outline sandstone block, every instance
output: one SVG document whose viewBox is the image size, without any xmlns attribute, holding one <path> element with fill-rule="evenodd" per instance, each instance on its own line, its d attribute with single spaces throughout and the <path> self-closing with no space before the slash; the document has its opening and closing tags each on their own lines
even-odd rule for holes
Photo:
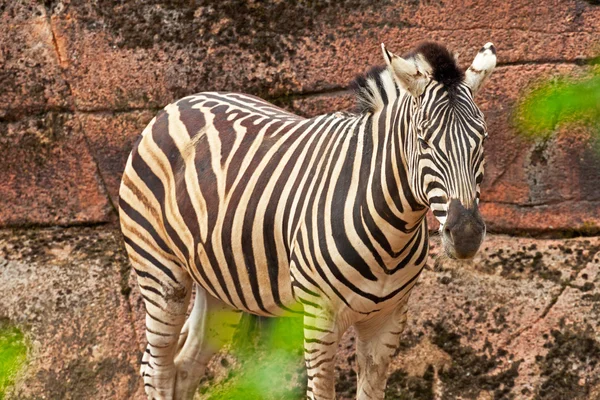
<svg viewBox="0 0 600 400">
<path fill-rule="evenodd" d="M 0 21 L 0 75 L 0 120 L 14 120 L 33 113 L 37 113 L 49 110 L 63 110 L 69 107 L 70 101 L 70 94 L 67 82 L 63 79 L 60 61 L 53 39 L 52 31 L 42 8 L 32 6 L 30 10 L 22 10 L 22 13 L 31 13 L 31 17 L 19 22 L 19 18 L 7 18 L 8 11 L 2 14 Z M 18 14 L 21 18 L 26 15 Z"/>
<path fill-rule="evenodd" d="M 0 300 L 0 317 L 9 319 L 25 330 L 30 346 L 27 366 L 6 399 L 40 398 L 85 399 L 143 399 L 143 386 L 138 375 L 138 363 L 141 356 L 131 324 L 131 318 L 127 298 L 120 293 L 121 274 L 126 268 L 119 235 L 107 230 L 96 230 L 87 228 L 0 231 L 0 290 L 3 294 Z"/>
<path fill-rule="evenodd" d="M 123 171 L 128 157 L 136 140 L 146 126 L 157 113 L 153 110 L 145 110 L 120 113 L 80 113 L 78 116 L 89 143 L 91 153 L 97 163 L 98 169 L 113 204 L 118 204 L 118 192 Z"/>
<path fill-rule="evenodd" d="M 0 179 L 0 225 L 7 226 L 38 224 L 43 225 L 56 225 L 107 222 L 110 218 L 111 208 L 96 171 L 96 166 L 87 146 L 78 121 L 72 115 L 65 113 L 49 113 L 41 116 L 25 118 L 16 122 L 0 123 L 0 158 L 1 162 Z"/>
<path fill-rule="evenodd" d="M 543 11 L 532 1 L 524 0 L 497 8 L 483 1 L 411 4 L 388 2 L 376 5 L 366 2 L 320 4 L 246 3 L 232 0 L 206 6 L 186 5 L 178 8 L 168 2 L 160 6 L 108 3 L 102 6 L 82 5 L 77 1 L 64 1 L 62 7 L 52 7 L 52 25 L 58 42 L 64 42 L 67 75 L 79 110 L 121 110 L 143 107 L 158 107 L 184 95 L 206 90 L 240 91 L 276 99 L 291 93 L 303 93 L 344 88 L 355 76 L 371 65 L 383 63 L 378 44 L 385 42 L 391 50 L 401 54 L 425 39 L 442 41 L 462 54 L 461 59 L 466 65 L 471 62 L 479 47 L 489 40 L 495 41 L 502 62 L 537 62 L 545 60 L 574 60 L 593 57 L 598 36 L 596 31 L 598 8 L 579 2 L 557 2 L 556 6 Z"/>
</svg>

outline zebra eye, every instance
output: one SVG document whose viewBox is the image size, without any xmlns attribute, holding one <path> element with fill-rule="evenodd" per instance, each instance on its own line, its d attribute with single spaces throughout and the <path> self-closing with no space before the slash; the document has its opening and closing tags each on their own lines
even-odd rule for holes
<svg viewBox="0 0 600 400">
<path fill-rule="evenodd" d="M 430 148 L 430 146 L 428 142 L 422 136 L 418 136 L 418 140 L 421 146 L 424 150 Z"/>
</svg>

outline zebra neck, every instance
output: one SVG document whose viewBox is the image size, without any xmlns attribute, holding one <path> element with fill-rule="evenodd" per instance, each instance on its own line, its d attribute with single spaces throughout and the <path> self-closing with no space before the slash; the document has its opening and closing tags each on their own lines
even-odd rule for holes
<svg viewBox="0 0 600 400">
<path fill-rule="evenodd" d="M 419 202 L 413 190 L 410 169 L 414 163 L 410 156 L 412 152 L 409 142 L 408 116 L 409 106 L 405 102 L 397 101 L 378 112 L 364 117 L 356 127 L 357 145 L 362 163 L 360 178 L 364 198 L 355 212 L 359 214 L 376 241 L 391 254 L 399 252 L 416 233 L 423 222 L 427 208 Z"/>
</svg>

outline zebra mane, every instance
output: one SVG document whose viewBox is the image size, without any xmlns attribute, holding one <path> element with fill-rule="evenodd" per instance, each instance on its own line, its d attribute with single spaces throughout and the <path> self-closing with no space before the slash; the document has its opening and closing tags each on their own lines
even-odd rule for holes
<svg viewBox="0 0 600 400">
<path fill-rule="evenodd" d="M 401 94 L 400 89 L 392 73 L 388 67 L 379 65 L 372 67 L 366 74 L 357 76 L 350 84 L 350 88 L 355 94 L 357 108 L 359 113 L 373 113 L 381 109 L 387 104 L 391 104 Z M 454 56 L 446 47 L 434 42 L 423 42 L 412 51 L 402 57 L 408 60 L 415 59 L 419 54 L 431 67 L 431 77 L 436 81 L 445 85 L 451 92 L 464 78 L 464 73 L 459 67 Z"/>
<path fill-rule="evenodd" d="M 392 103 L 400 94 L 400 90 L 394 79 L 390 70 L 385 66 L 373 66 L 366 74 L 357 76 L 350 84 L 350 88 L 355 94 L 357 111 L 361 113 L 372 113 L 382 109 L 385 104 Z"/>
</svg>

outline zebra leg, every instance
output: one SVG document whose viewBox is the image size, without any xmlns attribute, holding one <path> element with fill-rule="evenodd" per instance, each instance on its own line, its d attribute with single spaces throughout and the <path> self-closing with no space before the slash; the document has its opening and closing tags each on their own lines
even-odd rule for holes
<svg viewBox="0 0 600 400">
<path fill-rule="evenodd" d="M 186 321 L 187 335 L 182 335 L 181 339 L 180 348 L 175 358 L 175 363 L 177 374 L 175 388 L 175 399 L 180 400 L 192 399 L 209 362 L 213 355 L 226 343 L 230 341 L 241 317 L 241 311 L 233 309 L 228 305 L 208 294 L 200 287 L 196 285 L 196 293 L 192 312 Z"/>
<path fill-rule="evenodd" d="M 384 315 L 379 315 L 367 321 L 355 324 L 358 338 L 356 347 L 358 371 L 358 382 L 357 399 L 361 400 L 368 399 L 384 399 L 388 373 L 388 366 L 399 344 L 400 335 L 404 329 L 407 318 L 407 306 L 405 302 L 391 313 Z"/>
<path fill-rule="evenodd" d="M 174 264 L 163 262 L 162 265 L 170 269 L 174 279 L 158 278 L 158 273 L 153 274 L 154 270 L 149 268 L 146 262 L 142 262 L 135 254 L 129 258 L 138 275 L 138 285 L 145 303 L 146 311 L 146 336 L 148 344 L 142 359 L 141 373 L 148 398 L 160 400 L 166 399 L 171 400 L 174 395 L 176 372 L 174 360 L 178 339 L 185 319 L 190 297 L 192 280 L 186 271 Z"/>
<path fill-rule="evenodd" d="M 315 400 L 324 400 L 335 399 L 335 384 L 334 373 L 335 357 L 338 346 L 339 338 L 345 329 L 341 329 L 333 312 L 327 310 L 316 304 L 308 306 L 305 302 L 304 307 L 304 344 L 305 360 L 308 378 L 307 393 L 307 398 Z"/>
</svg>

